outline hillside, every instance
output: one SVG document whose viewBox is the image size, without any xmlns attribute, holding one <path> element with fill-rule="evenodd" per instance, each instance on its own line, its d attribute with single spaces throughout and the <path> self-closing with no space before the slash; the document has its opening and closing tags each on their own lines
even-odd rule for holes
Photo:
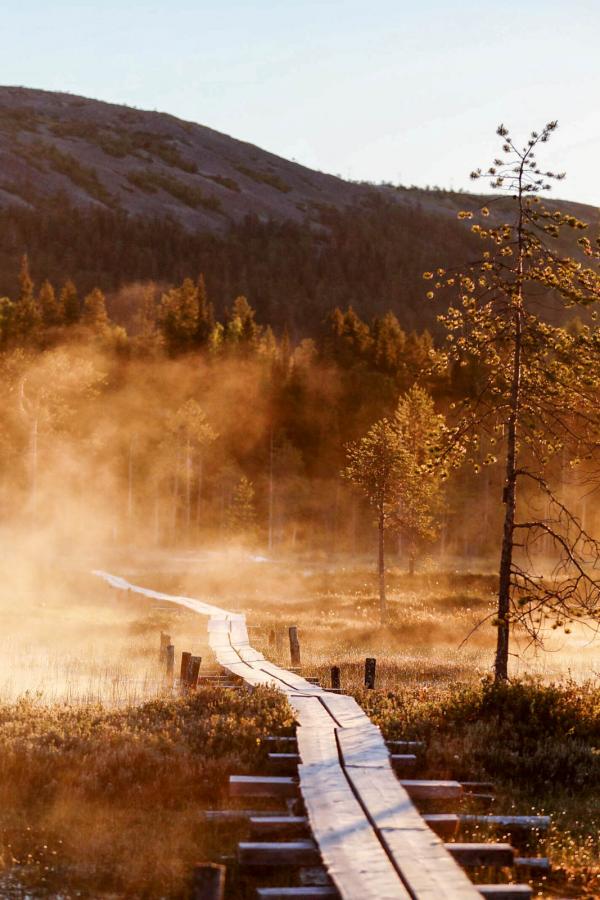
<svg viewBox="0 0 600 900">
<path fill-rule="evenodd" d="M 357 184 L 315 171 L 205 127 L 161 113 L 143 111 L 66 94 L 12 87 L 0 87 L 0 293 L 13 293 L 20 254 L 28 252 L 36 281 L 48 277 L 57 282 L 69 275 L 85 290 L 96 284 L 113 293 L 130 282 L 152 280 L 162 285 L 204 271 L 216 309 L 224 308 L 238 293 L 246 293 L 262 318 L 279 327 L 287 326 L 298 334 L 313 331 L 332 306 L 353 304 L 364 316 L 393 309 L 408 328 L 435 325 L 435 311 L 423 302 L 422 270 L 441 265 L 460 264 L 473 246 L 468 226 L 456 220 L 457 210 L 481 206 L 482 198 L 458 193 Z M 573 203 L 575 214 L 597 225 L 600 220 L 596 209 Z M 502 203 L 493 207 L 492 216 L 501 215 Z"/>
</svg>

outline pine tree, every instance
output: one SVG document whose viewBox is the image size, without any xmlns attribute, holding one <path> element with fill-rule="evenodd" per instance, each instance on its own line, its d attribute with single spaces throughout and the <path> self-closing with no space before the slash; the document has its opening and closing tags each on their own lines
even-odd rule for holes
<svg viewBox="0 0 600 900">
<path fill-rule="evenodd" d="M 38 302 L 41 314 L 43 325 L 48 328 L 55 327 L 63 323 L 63 309 L 61 305 L 60 298 L 57 298 L 52 284 L 46 279 L 41 286 L 38 297 Z"/>
<path fill-rule="evenodd" d="M 255 320 L 255 311 L 248 302 L 246 296 L 238 296 L 235 300 L 225 326 L 225 339 L 226 343 L 246 353 L 256 349 L 261 330 Z"/>
<path fill-rule="evenodd" d="M 67 279 L 61 290 L 59 298 L 59 304 L 63 311 L 64 319 L 66 325 L 73 325 L 79 321 L 81 313 L 79 301 L 76 287 L 71 279 Z"/>
<path fill-rule="evenodd" d="M 33 301 L 34 295 L 34 283 L 31 277 L 29 267 L 29 260 L 27 254 L 24 254 L 21 258 L 18 280 L 19 284 L 19 294 L 18 299 L 20 303 Z"/>
<path fill-rule="evenodd" d="M 108 334 L 110 330 L 110 321 L 106 307 L 105 297 L 102 291 L 98 288 L 94 288 L 84 299 L 83 303 L 82 318 L 82 323 L 99 336 L 104 336 Z"/>
<path fill-rule="evenodd" d="M 160 323 L 169 352 L 173 355 L 192 351 L 197 345 L 199 322 L 199 309 L 198 290 L 191 279 L 186 278 L 179 288 L 174 288 L 164 294 L 161 303 Z"/>
<path fill-rule="evenodd" d="M 203 347 L 207 345 L 215 323 L 214 316 L 214 309 L 208 298 L 204 275 L 200 274 L 197 285 L 198 319 L 196 341 L 199 346 Z"/>
<path fill-rule="evenodd" d="M 253 484 L 246 476 L 242 476 L 234 490 L 231 502 L 227 512 L 226 525 L 231 534 L 246 539 L 252 539 L 255 533 L 256 523 L 255 490 Z"/>
<path fill-rule="evenodd" d="M 36 335 L 41 324 L 42 318 L 40 308 L 34 294 L 34 284 L 30 275 L 28 258 L 25 254 L 21 260 L 19 276 L 19 294 L 11 324 L 11 330 L 16 338 L 26 342 Z"/>
<path fill-rule="evenodd" d="M 438 469 L 437 460 L 446 432 L 445 418 L 435 412 L 433 400 L 424 389 L 414 385 L 398 402 L 393 421 L 403 453 L 399 457 L 397 479 L 397 505 L 392 517 L 392 527 L 408 542 L 409 574 L 414 572 L 416 552 L 422 543 L 433 540 L 437 534 L 438 519 L 442 509 L 442 486 L 447 474 L 447 469 Z"/>
<path fill-rule="evenodd" d="M 429 298 L 442 290 L 456 298 L 442 319 L 447 332 L 447 350 L 439 357 L 442 367 L 465 366 L 474 361 L 481 375 L 476 394 L 461 399 L 451 442 L 469 448 L 471 462 L 478 471 L 480 435 L 497 448 L 504 465 L 504 524 L 500 556 L 495 677 L 501 681 L 508 677 L 509 635 L 514 625 L 525 629 L 532 641 L 540 640 L 548 621 L 559 627 L 574 618 L 600 619 L 600 583 L 594 572 L 600 548 L 560 494 L 560 472 L 576 472 L 579 459 L 598 459 L 600 368 L 600 333 L 586 325 L 577 333 L 550 324 L 540 316 L 540 296 L 562 309 L 587 309 L 600 301 L 600 278 L 594 267 L 600 258 L 600 245 L 581 233 L 588 227 L 574 215 L 545 207 L 538 194 L 564 175 L 542 170 L 536 159 L 538 148 L 549 140 L 557 124 L 552 121 L 519 147 L 502 125 L 497 132 L 502 142 L 502 154 L 485 173 L 477 169 L 472 178 L 490 177 L 492 189 L 506 193 L 500 210 L 492 217 L 489 203 L 471 228 L 485 248 L 466 270 L 426 272 L 423 276 L 434 283 Z M 549 542 L 556 567 L 551 575 L 537 570 L 530 551 L 543 539 Z M 570 232 L 578 257 L 568 257 L 555 243 Z M 473 219 L 473 210 L 459 213 L 461 220 Z M 491 451 L 483 463 L 496 463 L 496 455 Z"/>
<path fill-rule="evenodd" d="M 197 401 L 191 398 L 179 407 L 176 412 L 169 417 L 167 424 L 167 429 L 175 447 L 174 458 L 181 460 L 185 493 L 185 513 L 186 529 L 189 535 L 191 525 L 192 491 L 195 481 L 196 487 L 197 508 L 200 508 L 201 499 L 203 458 L 206 447 L 216 440 L 217 435 Z M 177 478 L 179 473 L 174 473 Z"/>
<path fill-rule="evenodd" d="M 385 537 L 396 510 L 398 495 L 398 465 L 401 452 L 397 431 L 388 419 L 383 418 L 372 426 L 364 437 L 347 447 L 347 465 L 341 475 L 357 486 L 368 499 L 375 512 L 378 532 L 378 567 L 380 618 L 381 624 L 385 623 L 387 616 L 386 581 L 385 570 Z"/>
</svg>

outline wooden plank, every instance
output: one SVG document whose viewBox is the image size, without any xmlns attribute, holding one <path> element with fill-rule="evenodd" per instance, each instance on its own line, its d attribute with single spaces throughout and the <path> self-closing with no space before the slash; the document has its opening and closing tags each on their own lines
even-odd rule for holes
<svg viewBox="0 0 600 900">
<path fill-rule="evenodd" d="M 427 814 L 422 816 L 427 825 L 439 836 L 443 838 L 453 837 L 458 830 L 460 822 L 460 817 L 455 814 Z"/>
<path fill-rule="evenodd" d="M 292 867 L 319 865 L 322 860 L 316 842 L 310 839 L 303 839 L 294 841 L 278 842 L 240 842 L 238 846 L 238 859 L 241 866 L 248 867 L 275 867 L 279 866 Z"/>
<path fill-rule="evenodd" d="M 231 775 L 229 779 L 229 795 L 235 797 L 274 797 L 293 798 L 298 796 L 299 790 L 298 780 L 290 777 L 270 776 L 255 776 Z"/>
<path fill-rule="evenodd" d="M 307 810 L 312 832 L 319 846 L 324 863 L 331 878 L 345 900 L 408 900 L 411 896 L 405 888 L 384 847 L 370 824 L 354 794 L 349 788 L 347 777 L 339 764 L 299 766 L 302 795 Z"/>
<path fill-rule="evenodd" d="M 403 754 L 395 753 L 390 755 L 390 762 L 395 770 L 400 769 L 412 768 L 416 766 L 417 758 L 415 754 Z"/>
<path fill-rule="evenodd" d="M 518 857 L 513 861 L 516 867 L 524 868 L 546 872 L 549 872 L 551 867 L 548 859 L 544 857 L 532 857 L 526 858 L 522 857 Z"/>
<path fill-rule="evenodd" d="M 447 900 L 465 900 L 477 897 L 477 892 L 465 874 L 456 864 L 440 840 L 426 824 L 413 805 L 409 796 L 388 765 L 388 769 L 348 768 L 347 773 L 357 794 L 373 821 L 383 842 L 394 860 L 413 897 L 431 900 L 443 897 Z"/>
<path fill-rule="evenodd" d="M 463 788 L 466 793 L 493 793 L 495 790 L 495 784 L 491 782 L 465 781 L 461 781 Z"/>
<path fill-rule="evenodd" d="M 491 885 L 477 884 L 477 888 L 482 897 L 486 898 L 486 900 L 529 900 L 533 893 L 531 888 L 527 885 L 519 884 Z"/>
<path fill-rule="evenodd" d="M 424 749 L 425 745 L 424 741 L 400 740 L 386 740 L 386 745 L 395 752 L 404 752 Z"/>
<path fill-rule="evenodd" d="M 460 799 L 463 795 L 463 790 L 461 784 L 455 781 L 433 780 L 413 780 L 401 779 L 399 782 L 413 800 L 449 800 Z"/>
<path fill-rule="evenodd" d="M 511 828 L 527 830 L 535 830 L 544 831 L 548 829 L 551 823 L 551 817 L 538 815 L 528 816 L 498 815 L 459 814 L 460 823 L 473 824 L 481 824 L 506 828 Z"/>
<path fill-rule="evenodd" d="M 277 887 L 257 888 L 256 893 L 257 900 L 334 900 L 340 896 L 334 887 L 322 886 L 302 886 L 300 887 Z"/>
<path fill-rule="evenodd" d="M 249 825 L 250 835 L 253 839 L 273 837 L 301 837 L 309 835 L 310 831 L 308 817 L 304 816 L 278 815 L 269 816 L 265 815 L 259 815 L 249 817 Z"/>
<path fill-rule="evenodd" d="M 470 867 L 482 866 L 511 867 L 514 863 L 516 852 L 510 844 L 502 843 L 446 843 L 445 848 L 461 866 Z"/>
</svg>

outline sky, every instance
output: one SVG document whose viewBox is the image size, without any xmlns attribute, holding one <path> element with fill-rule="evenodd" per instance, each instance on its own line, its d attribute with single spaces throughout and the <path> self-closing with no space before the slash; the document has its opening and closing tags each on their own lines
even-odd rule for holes
<svg viewBox="0 0 600 900">
<path fill-rule="evenodd" d="M 469 171 L 491 163 L 499 148 L 495 128 L 502 121 L 517 138 L 550 121 L 558 118 L 559 129 L 542 157 L 548 167 L 568 172 L 556 195 L 600 206 L 600 3 L 596 0 L 509 0 L 497 4 L 455 0 L 359 0 L 251 0 L 169 0 L 104 0 L 100 2 L 57 0 L 4 2 L 0 35 L 1 83 L 69 92 L 108 101 L 167 112 L 203 124 L 317 169 L 353 179 L 469 189 Z"/>
</svg>

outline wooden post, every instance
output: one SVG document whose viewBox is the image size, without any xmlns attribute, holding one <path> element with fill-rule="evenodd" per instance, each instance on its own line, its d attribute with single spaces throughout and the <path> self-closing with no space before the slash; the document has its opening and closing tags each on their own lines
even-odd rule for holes
<svg viewBox="0 0 600 900">
<path fill-rule="evenodd" d="M 224 896 L 226 867 L 222 865 L 211 863 L 197 864 L 194 868 L 192 881 L 191 900 L 223 900 Z"/>
<path fill-rule="evenodd" d="M 171 637 L 166 633 L 161 631 L 160 638 L 159 663 L 165 663 L 167 656 L 167 648 L 171 643 Z"/>
<path fill-rule="evenodd" d="M 337 666 L 332 666 L 331 669 L 331 688 L 339 691 L 341 688 L 341 677 L 340 668 Z"/>
<path fill-rule="evenodd" d="M 274 629 L 270 629 L 269 636 L 269 645 L 270 647 L 274 647 L 276 639 L 275 635 L 275 631 Z"/>
<path fill-rule="evenodd" d="M 297 626 L 289 626 L 289 637 L 290 649 L 291 665 L 294 667 L 300 667 L 301 663 L 300 650 L 300 646 L 298 636 L 298 631 Z"/>
<path fill-rule="evenodd" d="M 180 680 L 180 687 L 184 690 L 188 683 L 188 676 L 189 666 L 191 658 L 191 652 L 183 651 L 181 657 Z"/>
<path fill-rule="evenodd" d="M 365 672 L 364 683 L 366 688 L 371 689 L 375 689 L 376 669 L 376 658 L 366 658 L 365 663 Z"/>
<path fill-rule="evenodd" d="M 166 672 L 168 681 L 172 684 L 174 675 L 175 649 L 173 644 L 169 644 L 166 648 Z"/>
<path fill-rule="evenodd" d="M 191 656 L 188 668 L 188 686 L 194 690 L 197 686 L 202 657 L 196 656 Z"/>
</svg>

